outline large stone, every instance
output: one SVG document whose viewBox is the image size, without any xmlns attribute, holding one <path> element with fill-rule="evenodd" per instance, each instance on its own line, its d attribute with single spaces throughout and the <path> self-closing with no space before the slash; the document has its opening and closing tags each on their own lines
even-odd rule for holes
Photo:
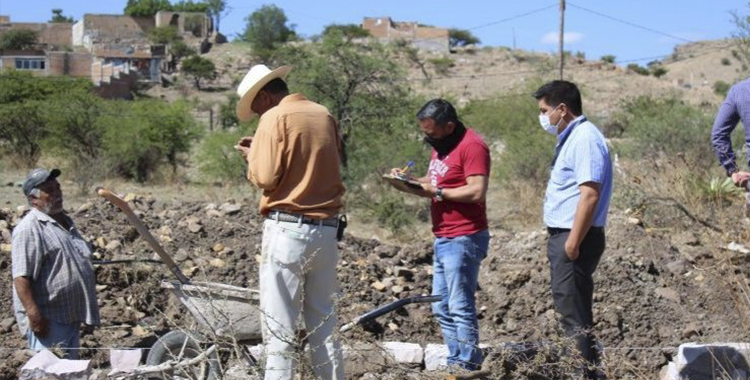
<svg viewBox="0 0 750 380">
<path fill-rule="evenodd" d="M 678 292 L 673 289 L 665 287 L 660 287 L 655 289 L 655 292 L 658 296 L 671 301 L 678 303 L 680 302 L 680 296 Z"/>
<path fill-rule="evenodd" d="M 7 318 L 6 318 L 1 321 L 0 322 L 0 332 L 6 333 L 11 331 L 12 327 L 14 326 L 16 322 L 15 318 L 11 317 Z"/>
<path fill-rule="evenodd" d="M 120 241 L 118 240 L 112 240 L 103 248 L 108 251 L 117 251 L 122 245 Z"/>
<path fill-rule="evenodd" d="M 5 253 L 11 253 L 12 251 L 12 245 L 10 244 L 0 244 L 0 251 L 1 251 Z"/>
<path fill-rule="evenodd" d="M 110 350 L 110 363 L 113 370 L 109 373 L 120 372 L 129 373 L 139 365 L 142 355 L 142 349 L 134 349 L 130 350 Z"/>
<path fill-rule="evenodd" d="M 240 205 L 235 204 L 225 203 L 219 209 L 223 214 L 228 215 L 232 215 L 236 214 L 240 212 L 242 208 Z"/>
<path fill-rule="evenodd" d="M 392 359 L 394 361 L 398 363 L 411 364 L 421 364 L 424 359 L 424 351 L 419 344 L 399 342 L 383 342 L 381 346 Z"/>
<path fill-rule="evenodd" d="M 445 369 L 447 365 L 447 358 L 449 354 L 447 346 L 442 344 L 428 344 L 424 349 L 424 361 L 426 370 L 433 371 Z"/>
<path fill-rule="evenodd" d="M 47 380 L 51 379 L 62 380 L 88 380 L 92 373 L 91 360 L 75 360 L 59 359 L 51 352 L 47 350 L 43 350 L 38 353 L 27 362 L 21 369 L 21 373 L 18 379 L 27 380 Z"/>
<path fill-rule="evenodd" d="M 195 221 L 190 221 L 187 226 L 189 231 L 193 233 L 197 233 L 201 231 L 202 231 L 203 227 L 200 223 Z"/>
<path fill-rule="evenodd" d="M 2 237 L 2 241 L 6 242 L 7 243 L 11 243 L 12 241 L 12 235 L 10 231 L 6 228 L 2 228 L 1 230 L 0 228 L 0 234 Z"/>
<path fill-rule="evenodd" d="M 355 346 L 344 346 L 343 350 L 344 362 L 346 363 L 347 375 L 353 378 L 357 378 L 368 372 L 381 373 L 387 364 L 387 356 L 382 348 L 370 343 L 360 343 Z"/>
<path fill-rule="evenodd" d="M 718 343 L 708 344 L 689 343 L 680 345 L 677 356 L 674 361 L 661 371 L 661 380 L 675 380 L 688 379 L 695 380 L 732 379 L 747 379 L 750 374 L 750 343 Z"/>
</svg>

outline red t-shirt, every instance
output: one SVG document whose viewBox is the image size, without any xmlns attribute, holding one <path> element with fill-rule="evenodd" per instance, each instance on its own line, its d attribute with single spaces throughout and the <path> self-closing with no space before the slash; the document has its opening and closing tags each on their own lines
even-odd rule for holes
<svg viewBox="0 0 750 380">
<path fill-rule="evenodd" d="M 473 175 L 483 175 L 488 177 L 490 172 L 490 156 L 488 147 L 481 137 L 471 129 L 467 128 L 465 135 L 455 148 L 446 156 L 442 160 L 438 159 L 437 153 L 433 148 L 428 174 L 431 184 L 436 187 L 441 187 L 445 189 L 461 187 L 467 184 L 466 178 Z M 434 234 L 438 237 L 452 237 L 468 235 L 487 229 L 486 203 L 462 203 L 446 200 L 439 202 L 433 199 L 431 206 L 431 212 Z"/>
</svg>

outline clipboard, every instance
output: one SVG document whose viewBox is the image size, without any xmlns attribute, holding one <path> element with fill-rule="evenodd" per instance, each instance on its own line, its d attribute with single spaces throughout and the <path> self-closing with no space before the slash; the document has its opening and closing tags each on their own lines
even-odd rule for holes
<svg viewBox="0 0 750 380">
<path fill-rule="evenodd" d="M 389 182 L 390 184 L 400 190 L 407 189 L 417 189 L 421 190 L 423 188 L 420 182 L 412 179 L 408 179 L 396 176 L 389 174 L 383 174 L 382 178 Z"/>
</svg>

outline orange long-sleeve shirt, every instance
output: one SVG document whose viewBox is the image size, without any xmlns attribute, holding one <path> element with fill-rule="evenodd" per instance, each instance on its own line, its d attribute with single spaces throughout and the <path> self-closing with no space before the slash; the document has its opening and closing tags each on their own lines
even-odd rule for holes
<svg viewBox="0 0 750 380">
<path fill-rule="evenodd" d="M 341 178 L 340 161 L 341 143 L 337 124 L 326 107 L 310 101 L 303 94 L 292 94 L 283 98 L 280 103 L 263 114 L 253 139 L 247 159 L 248 163 L 248 179 L 263 191 L 259 207 L 261 213 L 265 215 L 272 209 L 303 215 L 318 219 L 328 218 L 337 214 L 343 206 L 342 197 L 345 191 Z"/>
</svg>

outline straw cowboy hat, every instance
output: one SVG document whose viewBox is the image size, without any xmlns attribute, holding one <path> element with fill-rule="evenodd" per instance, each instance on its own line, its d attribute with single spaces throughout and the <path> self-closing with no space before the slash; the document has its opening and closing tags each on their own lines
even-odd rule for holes
<svg viewBox="0 0 750 380">
<path fill-rule="evenodd" d="M 285 79 L 291 70 L 291 66 L 282 66 L 274 70 L 270 70 L 267 66 L 260 64 L 252 67 L 246 75 L 238 87 L 237 94 L 241 97 L 237 105 L 236 110 L 237 115 L 240 121 L 246 121 L 253 117 L 254 113 L 251 109 L 251 105 L 261 88 L 274 79 L 278 78 Z"/>
</svg>

